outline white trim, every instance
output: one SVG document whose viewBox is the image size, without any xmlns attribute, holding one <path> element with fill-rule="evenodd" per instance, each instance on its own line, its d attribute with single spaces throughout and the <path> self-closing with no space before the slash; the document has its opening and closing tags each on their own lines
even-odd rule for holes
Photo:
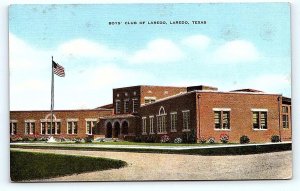
<svg viewBox="0 0 300 191">
<path fill-rule="evenodd" d="M 142 119 L 146 119 L 148 117 L 142 117 Z"/>
<path fill-rule="evenodd" d="M 170 116 L 172 114 L 177 114 L 177 112 L 170 112 Z"/>
<path fill-rule="evenodd" d="M 78 118 L 69 118 L 65 121 L 70 122 L 76 122 L 77 121 L 78 123 Z"/>
<path fill-rule="evenodd" d="M 92 131 L 93 133 L 93 128 L 95 125 L 97 121 L 98 120 L 86 120 L 86 134 L 88 135 L 92 135 L 93 134 Z M 91 133 L 88 132 L 88 127 L 87 129 L 88 125 L 87 127 L 88 122 L 91 122 L 91 127 L 90 125 Z"/>
<path fill-rule="evenodd" d="M 231 127 L 232 128 L 230 125 L 230 129 L 218 129 L 214 128 L 215 131 L 231 131 Z"/>
<path fill-rule="evenodd" d="M 269 129 L 254 129 L 253 127 L 251 128 L 255 131 L 267 131 Z"/>
<path fill-rule="evenodd" d="M 85 121 L 97 121 L 99 119 L 95 118 L 85 118 Z"/>
<path fill-rule="evenodd" d="M 188 132 L 192 130 L 189 129 L 182 129 L 182 132 Z"/>
<path fill-rule="evenodd" d="M 258 108 L 252 108 L 251 111 L 254 112 L 268 112 L 268 109 Z"/>
<path fill-rule="evenodd" d="M 190 110 L 182 110 L 182 113 L 186 112 L 190 112 Z"/>
<path fill-rule="evenodd" d="M 231 111 L 231 108 L 213 108 L 213 111 Z"/>
<path fill-rule="evenodd" d="M 164 107 L 162 105 L 159 109 L 158 115 L 160 116 L 164 115 L 168 115 L 167 114 Z M 163 110 L 162 114 L 160 113 L 161 109 Z"/>
<path fill-rule="evenodd" d="M 35 123 L 37 121 L 32 119 L 28 119 L 23 121 L 26 123 L 28 122 L 31 123 Z"/>
<path fill-rule="evenodd" d="M 51 122 L 51 119 L 40 119 L 40 122 Z M 53 122 L 61 122 L 61 119 L 53 119 Z"/>
<path fill-rule="evenodd" d="M 156 101 L 156 97 L 151 97 L 145 96 L 144 99 L 155 99 Z"/>
<path fill-rule="evenodd" d="M 152 115 L 150 116 L 148 117 L 150 118 L 154 118 L 156 116 Z"/>
</svg>

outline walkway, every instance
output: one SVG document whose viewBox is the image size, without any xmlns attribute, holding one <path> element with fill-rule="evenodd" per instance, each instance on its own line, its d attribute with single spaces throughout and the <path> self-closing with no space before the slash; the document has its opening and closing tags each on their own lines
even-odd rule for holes
<svg viewBox="0 0 300 191">
<path fill-rule="evenodd" d="M 211 156 L 189 155 L 167 154 L 146 153 L 124 152 L 93 151 L 71 150 L 57 150 L 35 149 L 25 149 L 36 152 L 43 152 L 63 154 L 81 155 L 99 157 L 104 157 L 123 160 L 127 162 L 129 166 L 119 169 L 109 170 L 78 174 L 68 176 L 49 179 L 42 181 L 128 181 L 151 180 L 222 180 L 245 179 L 284 179 L 291 178 L 292 172 L 292 152 L 288 151 L 269 153 L 249 155 L 223 156 Z M 15 150 L 24 150 L 22 149 L 12 149 Z"/>
</svg>

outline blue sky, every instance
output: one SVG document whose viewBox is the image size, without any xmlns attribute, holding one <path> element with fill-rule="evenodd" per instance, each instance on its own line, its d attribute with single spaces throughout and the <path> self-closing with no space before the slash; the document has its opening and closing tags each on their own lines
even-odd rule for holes
<svg viewBox="0 0 300 191">
<path fill-rule="evenodd" d="M 50 109 L 51 56 L 66 69 L 66 78 L 55 77 L 55 109 L 68 109 L 91 108 L 112 102 L 112 88 L 142 84 L 184 86 L 204 84 L 215 86 L 225 91 L 241 88 L 252 88 L 271 93 L 278 93 L 287 96 L 291 94 L 290 10 L 288 3 L 262 3 L 258 4 L 168 4 L 104 5 L 14 5 L 9 8 L 9 48 L 10 70 L 10 110 Z M 188 21 L 190 25 L 124 25 L 125 21 L 182 21 Z M 207 21 L 206 25 L 192 25 L 193 20 Z M 122 25 L 108 25 L 109 21 L 122 22 Z"/>
</svg>

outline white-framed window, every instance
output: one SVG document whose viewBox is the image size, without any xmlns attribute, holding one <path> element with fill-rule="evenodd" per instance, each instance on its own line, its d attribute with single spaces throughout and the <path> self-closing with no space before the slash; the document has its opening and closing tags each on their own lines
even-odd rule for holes
<svg viewBox="0 0 300 191">
<path fill-rule="evenodd" d="M 163 106 L 161 106 L 159 111 L 159 115 L 157 115 L 157 130 L 159 134 L 162 134 L 167 133 L 166 128 L 166 115 L 167 115 Z"/>
<path fill-rule="evenodd" d="M 67 119 L 67 134 L 77 134 L 78 132 L 78 119 Z"/>
<path fill-rule="evenodd" d="M 190 129 L 190 110 L 184 110 L 183 112 L 182 110 L 183 118 L 183 131 L 189 131 Z"/>
<path fill-rule="evenodd" d="M 128 96 L 128 92 L 126 92 L 123 94 L 127 97 Z"/>
<path fill-rule="evenodd" d="M 170 112 L 171 124 L 171 132 L 176 132 L 177 130 L 177 112 L 172 112 L 171 114 Z"/>
<path fill-rule="evenodd" d="M 124 100 L 124 113 L 128 113 L 129 111 L 129 99 L 125 99 L 127 100 Z"/>
<path fill-rule="evenodd" d="M 251 112 L 252 110 L 252 115 L 253 129 L 256 130 L 266 130 L 268 129 L 267 124 L 267 115 L 268 117 L 267 113 L 269 111 L 266 109 L 252 109 Z"/>
<path fill-rule="evenodd" d="M 91 135 L 92 135 L 92 130 L 96 124 L 97 123 L 97 119 L 86 119 L 86 134 Z"/>
<path fill-rule="evenodd" d="M 154 116 L 149 116 L 149 124 L 150 130 L 150 134 L 154 134 Z"/>
<path fill-rule="evenodd" d="M 12 135 L 16 135 L 17 133 L 17 120 L 11 120 L 10 123 L 10 134 Z"/>
<path fill-rule="evenodd" d="M 62 120 L 58 119 L 53 120 L 52 126 L 52 130 L 51 127 L 51 120 L 43 120 L 45 119 L 41 120 L 41 127 L 40 131 L 41 135 L 52 134 L 60 134 L 61 132 L 61 121 Z"/>
<path fill-rule="evenodd" d="M 35 132 L 35 120 L 25 120 L 25 132 L 24 130 L 25 134 L 25 135 L 32 134 L 36 133 Z"/>
<path fill-rule="evenodd" d="M 230 130 L 230 115 L 231 109 L 229 108 L 215 108 L 213 109 L 214 113 L 214 126 L 215 130 Z"/>
<path fill-rule="evenodd" d="M 133 106 L 133 110 L 131 111 L 136 112 L 137 111 L 139 103 L 138 105 L 138 100 L 139 99 L 135 98 L 133 100 L 132 98 Z"/>
<path fill-rule="evenodd" d="M 142 134 L 147 134 L 146 129 L 147 122 L 146 124 L 147 117 L 146 119 L 146 117 L 142 117 Z"/>
<path fill-rule="evenodd" d="M 144 97 L 144 100 L 145 104 L 154 103 L 156 101 L 156 97 Z"/>
<path fill-rule="evenodd" d="M 283 106 L 282 107 L 282 126 L 284 129 L 288 129 L 289 127 L 290 121 L 289 123 L 290 119 L 289 110 L 289 106 L 285 105 Z"/>
<path fill-rule="evenodd" d="M 116 114 L 120 114 L 121 112 L 121 101 L 120 100 L 116 100 L 115 103 L 116 104 L 115 107 L 116 107 L 115 110 Z"/>
</svg>

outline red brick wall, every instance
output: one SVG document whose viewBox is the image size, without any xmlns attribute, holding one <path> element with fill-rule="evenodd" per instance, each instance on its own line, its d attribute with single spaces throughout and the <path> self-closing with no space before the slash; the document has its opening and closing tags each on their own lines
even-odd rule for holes
<svg viewBox="0 0 300 191">
<path fill-rule="evenodd" d="M 157 100 L 174 95 L 178 94 L 181 92 L 186 92 L 187 90 L 187 88 L 185 87 L 177 87 L 159 86 L 141 86 L 141 103 L 144 104 L 145 102 L 145 97 L 156 97 L 156 101 Z"/>
<path fill-rule="evenodd" d="M 59 135 L 52 135 L 56 137 L 58 136 L 65 137 L 75 137 L 73 138 L 80 137 L 86 137 L 86 118 L 95 118 L 99 119 L 99 117 L 105 116 L 112 115 L 113 110 L 68 110 L 64 111 L 54 111 L 54 115 L 55 115 L 57 119 L 61 119 L 61 134 Z M 40 135 L 41 131 L 41 119 L 45 119 L 46 115 L 50 114 L 50 112 L 48 111 L 11 111 L 10 114 L 10 119 L 13 120 L 17 120 L 17 135 L 22 136 L 23 138 L 25 131 L 25 120 L 35 120 L 35 134 Z M 78 133 L 74 135 L 71 135 L 67 134 L 67 119 L 71 119 L 69 118 L 78 118 Z"/>
<path fill-rule="evenodd" d="M 183 120 L 183 116 L 182 111 L 185 110 L 190 110 L 190 126 L 196 130 L 196 108 L 195 93 L 190 93 L 183 96 L 174 97 L 174 98 L 156 102 L 145 106 L 140 108 L 139 116 L 142 118 L 143 117 L 147 117 L 147 122 L 146 127 L 147 131 L 147 135 L 143 135 L 143 137 L 146 137 L 150 135 L 149 116 L 154 115 L 154 131 L 156 136 L 160 137 L 164 135 L 165 134 L 157 134 L 157 120 L 156 115 L 160 114 L 159 113 L 159 109 L 163 106 L 167 114 L 166 119 L 166 123 L 167 123 L 166 127 L 167 133 L 170 137 L 172 141 L 176 138 L 178 137 L 182 137 Z M 171 132 L 171 119 L 170 112 L 177 112 L 177 132 Z M 137 135 L 142 135 L 142 119 L 139 120 L 141 120 L 139 128 L 137 128 Z"/>
<path fill-rule="evenodd" d="M 271 135 L 279 135 L 279 122 L 278 99 L 278 95 L 259 95 L 255 94 L 235 93 L 211 93 L 208 92 L 204 93 L 197 93 L 198 96 L 200 96 L 200 107 L 199 114 L 198 118 L 200 127 L 200 131 L 198 131 L 198 138 L 202 136 L 207 137 L 205 138 L 213 137 L 219 142 L 220 134 L 225 133 L 229 135 L 230 142 L 239 142 L 240 137 L 243 135 L 247 135 L 250 139 L 251 142 L 270 142 Z M 230 130 L 215 130 L 214 125 L 214 115 L 213 108 L 230 108 Z M 252 120 L 252 113 L 251 109 L 255 108 L 264 109 L 268 109 L 267 116 L 267 130 L 254 130 Z M 287 129 L 283 134 L 285 138 L 291 137 L 291 129 Z M 281 103 L 280 106 L 281 109 Z"/>
<path fill-rule="evenodd" d="M 186 92 L 186 88 L 184 87 L 177 87 L 157 86 L 131 86 L 133 87 L 129 87 L 114 89 L 113 92 L 113 102 L 114 110 L 116 107 L 116 103 L 115 105 L 116 100 L 120 100 L 121 102 L 121 112 L 118 114 L 124 114 L 124 100 L 127 99 L 129 100 L 129 110 L 128 114 L 133 112 L 133 103 L 132 99 L 138 99 L 139 106 L 145 103 L 145 97 L 154 97 L 157 99 L 156 100 L 171 96 L 177 94 L 181 92 Z M 136 95 L 134 95 L 134 92 L 136 92 Z M 139 108 L 137 108 L 137 111 L 139 111 Z M 124 94 L 127 93 L 127 96 Z"/>
</svg>

